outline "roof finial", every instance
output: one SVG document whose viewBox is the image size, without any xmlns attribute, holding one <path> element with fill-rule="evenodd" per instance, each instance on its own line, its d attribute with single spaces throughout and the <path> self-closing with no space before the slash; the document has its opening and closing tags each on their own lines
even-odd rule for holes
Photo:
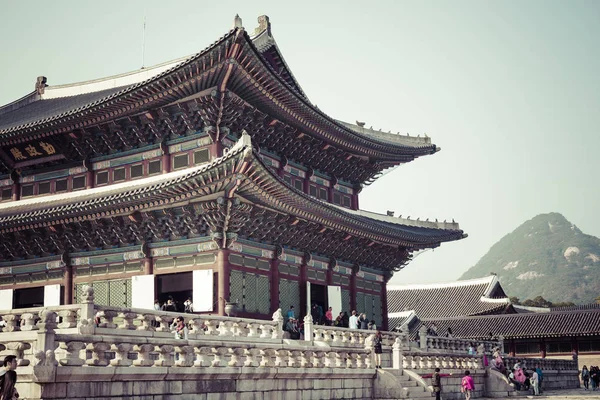
<svg viewBox="0 0 600 400">
<path fill-rule="evenodd" d="M 269 16 L 263 15 L 258 17 L 258 21 L 259 25 L 255 30 L 255 35 L 257 35 L 263 32 L 263 31 L 267 31 L 267 35 L 271 35 L 271 25 L 269 20 Z"/>
<path fill-rule="evenodd" d="M 47 78 L 44 76 L 38 76 L 37 79 L 36 83 L 35 88 L 37 94 L 40 95 L 44 94 L 45 88 L 47 85 L 46 86 Z"/>
<path fill-rule="evenodd" d="M 239 16 L 237 13 L 234 19 L 233 28 L 241 28 L 243 27 L 242 20 Z"/>
</svg>

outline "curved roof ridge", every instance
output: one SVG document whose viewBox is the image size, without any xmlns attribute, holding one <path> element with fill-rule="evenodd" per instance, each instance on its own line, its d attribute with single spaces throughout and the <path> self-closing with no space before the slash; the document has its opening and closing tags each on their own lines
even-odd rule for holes
<svg viewBox="0 0 600 400">
<path fill-rule="evenodd" d="M 96 79 L 73 83 L 53 86 L 46 86 L 44 94 L 40 96 L 43 99 L 48 99 L 71 96 L 81 94 L 99 91 L 118 87 L 127 86 L 145 81 L 185 61 L 194 55 L 191 55 L 173 60 L 167 61 L 150 67 L 146 67 L 136 70 Z"/>
<path fill-rule="evenodd" d="M 438 229 L 451 230 L 460 230 L 459 224 L 455 222 L 451 223 L 446 222 L 428 221 L 413 220 L 411 219 L 395 217 L 364 210 L 353 210 L 331 203 L 325 202 L 322 200 L 318 200 L 352 214 L 378 220 L 384 222 L 409 226 Z"/>
<path fill-rule="evenodd" d="M 494 277 L 495 276 L 491 275 L 487 277 L 466 280 L 443 283 L 414 284 L 404 285 L 387 285 L 388 291 L 393 290 L 432 290 L 437 289 L 458 287 L 471 286 L 485 284 L 489 284 L 493 282 Z"/>
<path fill-rule="evenodd" d="M 126 86 L 142 82 L 153 77 L 170 68 L 175 66 L 191 57 L 191 55 L 137 70 L 122 73 L 114 75 L 91 80 L 58 85 L 49 85 L 45 87 L 43 94 L 38 94 L 34 91 L 15 101 L 0 106 L 0 115 L 6 112 L 15 110 L 32 102 L 32 101 L 45 100 L 73 96 Z"/>
<path fill-rule="evenodd" d="M 369 138 L 375 137 L 381 140 L 396 144 L 400 144 L 408 146 L 419 147 L 432 144 L 431 138 L 427 136 L 424 137 L 403 135 L 383 132 L 380 130 L 376 130 L 336 119 L 337 122 L 354 131 L 355 133 L 363 135 Z M 440 147 L 436 147 L 437 151 L 439 151 Z"/>
<path fill-rule="evenodd" d="M 508 297 L 502 298 L 490 298 L 485 296 L 481 296 L 480 301 L 488 303 L 508 304 L 510 303 L 510 299 Z"/>
</svg>

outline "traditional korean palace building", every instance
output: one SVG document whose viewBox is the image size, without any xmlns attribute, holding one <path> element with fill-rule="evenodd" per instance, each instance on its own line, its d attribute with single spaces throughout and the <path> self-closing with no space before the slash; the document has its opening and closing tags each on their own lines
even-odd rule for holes
<svg viewBox="0 0 600 400">
<path fill-rule="evenodd" d="M 156 298 L 163 302 L 169 296 L 180 302 L 192 296 L 196 311 L 225 314 L 225 301 L 236 302 L 240 317 L 267 318 L 278 308 L 296 307 L 296 316 L 306 315 L 308 303 L 334 307 L 334 311 L 358 309 L 386 327 L 386 282 L 411 259 L 411 253 L 465 237 L 458 224 L 404 219 L 360 210 L 359 193 L 383 171 L 439 151 L 430 138 L 393 135 L 333 119 L 310 102 L 289 69 L 273 37 L 268 17 L 262 16 L 253 34 L 246 32 L 237 16 L 233 29 L 196 55 L 125 74 L 81 83 L 53 86 L 44 76 L 37 79 L 34 92 L 0 108 L 0 309 L 72 303 L 84 285 L 93 285 L 97 304 L 151 308 Z"/>
<path fill-rule="evenodd" d="M 600 360 L 600 304 L 555 308 L 526 307 L 512 304 L 495 274 L 488 277 L 442 284 L 409 285 L 403 286 L 388 285 L 389 326 L 391 330 L 406 325 L 414 337 L 422 325 L 430 326 L 435 325 L 440 336 L 444 336 L 450 327 L 455 337 L 478 340 L 489 339 L 491 332 L 494 337 L 503 336 L 505 352 L 515 357 L 532 357 L 571 358 L 574 350 L 578 353 L 580 365 L 596 365 Z"/>
</svg>

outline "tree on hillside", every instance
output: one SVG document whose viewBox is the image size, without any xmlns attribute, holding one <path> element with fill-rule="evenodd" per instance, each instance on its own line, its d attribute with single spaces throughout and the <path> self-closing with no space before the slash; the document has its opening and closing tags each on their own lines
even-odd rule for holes
<svg viewBox="0 0 600 400">
<path fill-rule="evenodd" d="M 522 302 L 523 307 L 524 306 L 533 307 L 552 307 L 552 303 L 541 296 L 537 296 L 533 299 L 528 299 Z"/>
<path fill-rule="evenodd" d="M 519 305 L 521 304 L 519 298 L 515 296 L 510 296 L 509 299 L 511 303 L 515 305 Z"/>
<path fill-rule="evenodd" d="M 595 300 L 597 304 L 600 304 L 600 296 L 598 296 Z"/>
</svg>

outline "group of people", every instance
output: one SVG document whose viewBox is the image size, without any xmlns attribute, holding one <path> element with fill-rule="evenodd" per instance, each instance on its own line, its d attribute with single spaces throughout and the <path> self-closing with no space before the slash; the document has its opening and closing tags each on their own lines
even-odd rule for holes
<svg viewBox="0 0 600 400">
<path fill-rule="evenodd" d="M 358 313 L 355 309 L 350 317 L 347 312 L 340 312 L 334 321 L 331 306 L 323 314 L 323 309 L 320 305 L 315 303 L 311 308 L 311 315 L 314 324 L 318 325 L 333 326 L 353 329 L 378 330 L 375 321 L 368 319 L 366 313 Z M 291 339 L 299 339 L 303 333 L 303 321 L 295 317 L 295 309 L 292 304 L 286 314 L 284 330 L 290 333 Z"/>
<path fill-rule="evenodd" d="M 461 380 L 461 391 L 464 395 L 466 400 L 470 400 L 473 393 L 475 389 L 474 381 L 471 375 L 469 370 L 466 370 L 462 379 Z M 449 376 L 450 374 L 440 374 L 440 368 L 435 368 L 434 372 L 431 376 L 431 384 L 436 397 L 436 400 L 440 400 L 441 396 L 442 387 L 441 386 L 441 378 L 445 376 Z M 430 377 L 427 375 L 423 375 L 423 377 Z"/>
<path fill-rule="evenodd" d="M 516 390 L 521 391 L 521 390 L 526 391 L 532 390 L 535 397 L 540 394 L 542 390 L 543 372 L 539 365 L 536 365 L 534 369 L 529 370 L 523 366 L 519 359 L 509 370 L 506 366 L 502 358 L 501 353 L 499 348 L 494 348 L 493 353 L 493 357 L 491 362 L 491 366 L 508 377 L 509 382 L 513 384 Z"/>
<path fill-rule="evenodd" d="M 600 368 L 597 366 L 590 366 L 589 371 L 586 365 L 584 365 L 581 372 L 581 379 L 583 382 L 585 391 L 589 389 L 590 382 L 591 382 L 592 390 L 595 391 L 600 387 Z"/>
<path fill-rule="evenodd" d="M 430 336 L 444 336 L 449 338 L 453 338 L 454 336 L 451 327 L 448 327 L 446 333 L 442 335 L 438 332 L 437 326 L 433 323 L 428 327 L 427 328 L 427 335 Z"/>
<path fill-rule="evenodd" d="M 165 301 L 162 305 L 158 299 L 155 300 L 154 305 L 154 310 L 159 311 L 178 312 L 193 313 L 193 304 L 191 298 L 188 297 L 184 303 L 179 303 L 174 300 L 173 297 L 169 297 L 166 302 Z"/>
</svg>

